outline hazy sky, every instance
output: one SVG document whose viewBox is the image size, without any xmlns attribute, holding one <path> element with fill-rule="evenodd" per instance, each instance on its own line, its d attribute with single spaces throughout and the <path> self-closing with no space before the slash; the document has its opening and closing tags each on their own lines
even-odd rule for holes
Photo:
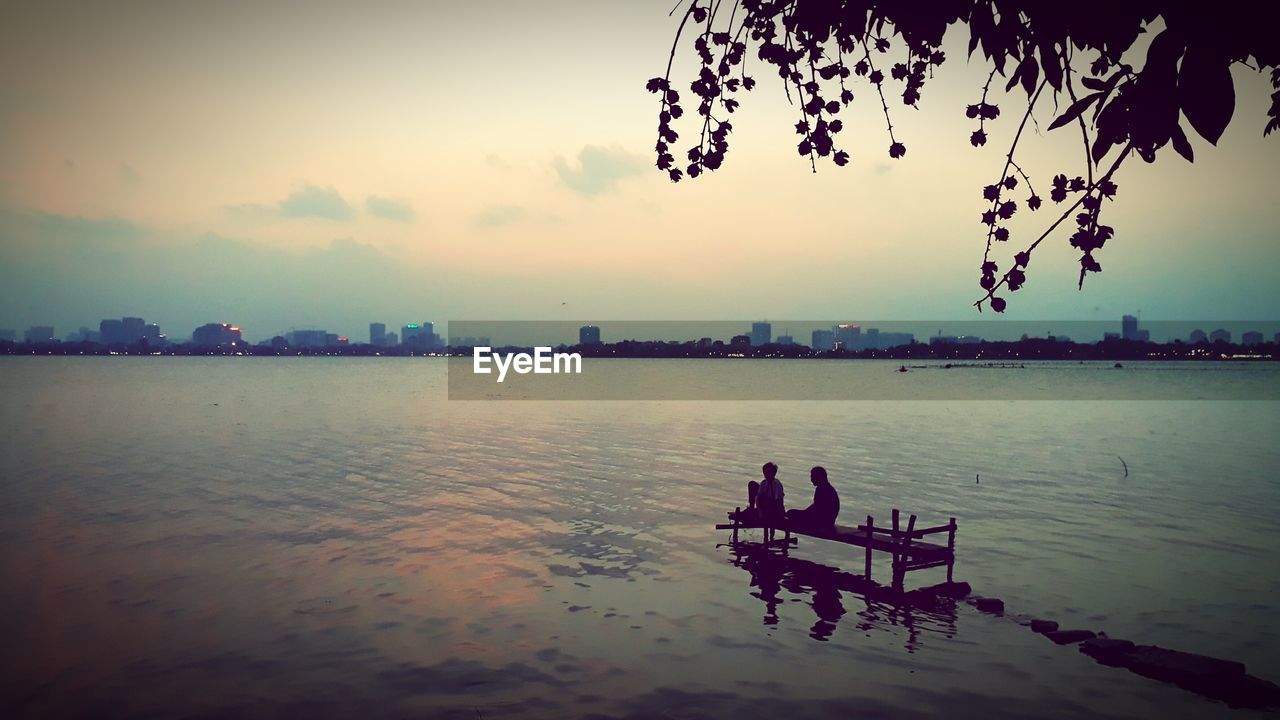
<svg viewBox="0 0 1280 720">
<path fill-rule="evenodd" d="M 368 323 L 458 319 L 969 318 L 982 251 L 981 188 L 996 179 L 1016 120 L 1015 97 L 1006 101 L 987 148 L 970 148 L 964 108 L 981 94 L 982 63 L 965 63 L 963 37 L 952 35 L 947 62 L 925 91 L 920 110 L 892 107 L 907 157 L 891 161 L 878 103 L 865 87 L 845 123 L 851 165 L 812 173 L 794 149 L 797 111 L 785 103 L 777 77 L 752 58 L 760 85 L 737 114 L 730 155 L 720 172 L 674 186 L 652 164 L 656 107 L 643 82 L 662 71 L 675 27 L 669 2 L 553 2 L 45 2 L 0 6 L 0 328 L 52 323 L 59 336 L 107 316 L 142 315 L 178 339 L 208 320 L 237 322 L 254 341 L 291 328 L 318 327 L 364 339 Z M 1077 292 L 1075 255 L 1063 234 L 1036 253 L 1025 289 L 1010 298 L 1010 318 L 1107 319 L 1138 310 L 1151 319 L 1271 319 L 1280 317 L 1280 138 L 1262 139 L 1270 88 L 1264 77 L 1240 67 L 1235 119 L 1216 150 L 1194 136 L 1195 166 L 1167 152 L 1153 167 L 1131 160 L 1119 174 L 1120 200 L 1103 215 L 1118 234 L 1099 255 L 1104 269 Z M 1022 159 L 1043 194 L 1057 171 L 1080 172 L 1079 138 L 1063 129 L 1032 138 Z M 1049 220 L 1050 205 L 1015 228 L 1005 258 Z M 1043 131 L 1055 114 L 1048 102 L 1037 116 Z"/>
</svg>

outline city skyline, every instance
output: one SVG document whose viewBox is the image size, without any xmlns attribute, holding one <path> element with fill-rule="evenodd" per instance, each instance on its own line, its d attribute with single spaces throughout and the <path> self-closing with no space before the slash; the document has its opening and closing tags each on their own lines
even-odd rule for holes
<svg viewBox="0 0 1280 720">
<path fill-rule="evenodd" d="M 1064 342 L 1092 343 L 1111 339 L 1158 343 L 1234 343 L 1244 346 L 1280 343 L 1280 322 L 1230 321 L 1202 325 L 1196 321 L 1158 321 L 1143 323 L 1137 316 L 1125 314 L 1118 323 L 1095 322 L 921 321 L 842 322 L 820 321 L 783 321 L 776 336 L 771 321 L 646 321 L 620 321 L 609 323 L 460 321 L 458 335 L 430 321 L 403 324 L 398 331 L 388 330 L 386 322 L 369 322 L 367 339 L 330 332 L 322 328 L 291 329 L 260 338 L 244 332 L 240 326 L 224 322 L 206 323 L 194 329 L 189 337 L 182 334 L 170 338 L 159 326 L 140 317 L 104 318 L 96 332 L 85 326 L 59 337 L 54 326 L 32 325 L 20 334 L 15 328 L 0 328 L 0 342 L 35 344 L 52 342 L 91 343 L 114 347 L 140 345 L 155 348 L 193 344 L 214 346 L 243 341 L 245 345 L 299 348 L 326 348 L 363 345 L 390 348 L 405 346 L 425 351 L 490 344 L 494 336 L 500 345 L 594 345 L 625 341 L 652 342 L 696 342 L 701 346 L 719 342 L 753 348 L 771 345 L 799 345 L 819 351 L 880 349 L 916 343 L 971 344 L 1049 338 Z"/>
</svg>

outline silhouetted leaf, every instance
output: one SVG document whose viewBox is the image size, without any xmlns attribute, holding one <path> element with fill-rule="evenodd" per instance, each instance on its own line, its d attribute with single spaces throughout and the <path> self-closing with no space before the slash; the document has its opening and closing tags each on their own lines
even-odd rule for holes
<svg viewBox="0 0 1280 720">
<path fill-rule="evenodd" d="M 1175 126 L 1175 130 L 1171 138 L 1174 149 L 1189 162 L 1194 162 L 1194 155 L 1193 150 L 1184 132 L 1180 126 Z"/>
<path fill-rule="evenodd" d="M 1048 129 L 1052 130 L 1062 126 L 1076 119 L 1093 103 L 1100 99 L 1104 93 L 1098 92 L 1086 96 L 1076 101 L 1061 115 L 1050 124 Z"/>
<path fill-rule="evenodd" d="M 1183 112 L 1194 129 L 1205 139 L 1215 146 L 1233 115 L 1235 101 L 1234 88 L 1227 59 L 1213 53 L 1200 44 L 1193 44 L 1188 49 L 1183 59 L 1178 77 L 1178 100 Z"/>
</svg>

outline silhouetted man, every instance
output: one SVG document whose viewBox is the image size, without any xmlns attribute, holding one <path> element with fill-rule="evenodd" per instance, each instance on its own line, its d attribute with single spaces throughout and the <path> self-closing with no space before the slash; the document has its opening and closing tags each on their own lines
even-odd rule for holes
<svg viewBox="0 0 1280 720">
<path fill-rule="evenodd" d="M 788 511 L 785 516 L 793 529 L 824 533 L 832 533 L 839 510 L 839 496 L 828 480 L 826 469 L 820 466 L 811 468 L 810 479 L 815 488 L 813 503 L 806 508 Z"/>
</svg>

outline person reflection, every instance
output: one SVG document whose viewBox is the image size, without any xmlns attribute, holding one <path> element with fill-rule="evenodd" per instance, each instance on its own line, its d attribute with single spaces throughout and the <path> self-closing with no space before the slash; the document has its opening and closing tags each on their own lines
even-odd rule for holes
<svg viewBox="0 0 1280 720">
<path fill-rule="evenodd" d="M 766 610 L 762 623 L 770 626 L 779 624 L 778 607 L 785 601 L 778 596 L 782 588 L 797 595 L 811 595 L 809 604 L 818 618 L 808 633 L 814 640 L 825 641 L 832 636 L 839 621 L 846 614 L 839 586 L 839 571 L 823 565 L 770 552 L 766 546 L 740 544 L 734 548 L 734 564 L 747 570 L 751 576 L 750 586 L 759 589 L 751 594 L 764 602 Z"/>
</svg>

